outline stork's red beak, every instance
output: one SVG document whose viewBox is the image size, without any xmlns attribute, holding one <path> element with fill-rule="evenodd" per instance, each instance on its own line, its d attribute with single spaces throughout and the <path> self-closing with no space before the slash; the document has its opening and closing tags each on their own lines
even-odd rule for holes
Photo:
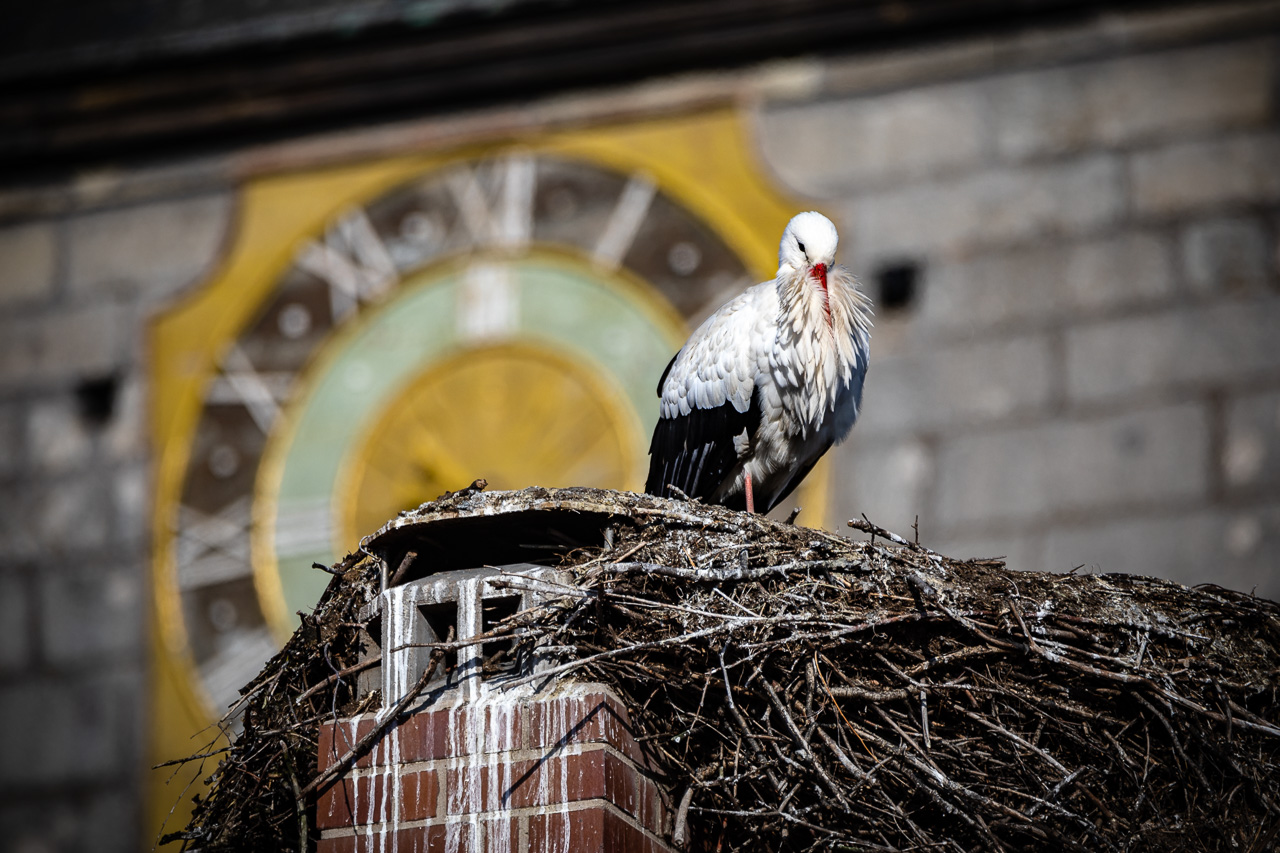
<svg viewBox="0 0 1280 853">
<path fill-rule="evenodd" d="M 814 264 L 811 270 L 810 275 L 821 285 L 823 294 L 823 306 L 829 328 L 831 328 L 832 324 L 827 277 L 827 266 L 823 263 Z"/>
</svg>

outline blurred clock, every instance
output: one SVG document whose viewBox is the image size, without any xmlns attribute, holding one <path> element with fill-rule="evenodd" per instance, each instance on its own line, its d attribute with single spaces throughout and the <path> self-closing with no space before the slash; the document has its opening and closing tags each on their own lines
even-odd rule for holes
<svg viewBox="0 0 1280 853">
<path fill-rule="evenodd" d="M 484 477 L 492 488 L 571 485 L 640 489 L 647 469 L 647 438 L 657 415 L 656 380 L 692 324 L 742 288 L 773 273 L 778 235 L 797 206 L 775 194 L 759 174 L 733 114 L 721 112 L 617 128 L 564 133 L 526 143 L 263 179 L 242 191 L 239 235 L 214 281 L 157 322 L 152 338 L 155 431 L 158 449 L 155 573 L 157 627 L 156 758 L 189 751 L 177 733 L 197 730 L 227 707 L 314 603 L 330 577 L 310 565 L 331 563 L 397 512 Z M 810 522 L 822 520 L 810 494 Z"/>
<path fill-rule="evenodd" d="M 655 380 L 686 333 L 678 308 L 693 312 L 752 281 L 744 264 L 707 225 L 669 198 L 643 173 L 625 175 L 587 163 L 519 151 L 435 170 L 341 214 L 317 238 L 305 242 L 252 323 L 225 344 L 217 371 L 208 382 L 186 472 L 175 533 L 176 577 L 189 644 L 202 685 L 214 707 L 224 707 L 317 599 L 329 577 L 310 566 L 331 562 L 396 513 L 484 476 L 494 488 L 571 484 L 636 489 L 643 487 L 647 432 L 656 416 Z"/>
</svg>

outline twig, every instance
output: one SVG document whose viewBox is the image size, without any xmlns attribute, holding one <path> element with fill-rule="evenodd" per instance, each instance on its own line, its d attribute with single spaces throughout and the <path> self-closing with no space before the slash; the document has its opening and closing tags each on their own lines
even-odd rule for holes
<svg viewBox="0 0 1280 853">
<path fill-rule="evenodd" d="M 358 663 L 334 673 L 313 685 L 298 696 L 294 701 L 295 705 L 301 705 L 306 699 L 341 679 L 380 665 L 382 659 L 380 654 L 374 656 L 368 660 Z"/>
<path fill-rule="evenodd" d="M 681 850 L 687 847 L 689 842 L 688 827 L 688 813 L 694 792 L 694 788 L 691 784 L 685 791 L 680 801 L 675 818 L 672 840 L 673 845 Z"/>
<path fill-rule="evenodd" d="M 418 556 L 417 552 L 410 550 L 405 554 L 397 568 L 388 581 L 388 586 L 393 587 L 399 585 Z"/>
</svg>

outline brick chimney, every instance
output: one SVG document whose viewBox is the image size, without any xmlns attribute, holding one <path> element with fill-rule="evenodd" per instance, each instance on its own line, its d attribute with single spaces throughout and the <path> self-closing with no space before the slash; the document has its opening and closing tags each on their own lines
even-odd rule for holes
<svg viewBox="0 0 1280 853">
<path fill-rule="evenodd" d="M 532 851 L 544 853 L 670 853 L 670 811 L 621 701 L 604 686 L 552 679 L 536 684 L 513 684 L 512 674 L 492 665 L 496 643 L 463 647 L 422 695 L 427 697 L 411 715 L 392 727 L 347 774 L 321 795 L 317 809 L 320 853 L 436 853 Z M 480 635 L 495 621 L 532 604 L 537 593 L 511 589 L 512 574 L 536 583 L 555 574 L 544 567 L 522 564 L 439 573 L 384 590 L 370 624 L 384 653 L 380 676 L 382 709 L 321 726 L 317 761 L 322 772 L 350 749 L 419 680 L 429 661 L 429 649 L 413 645 L 441 641 L 452 631 L 460 641 Z"/>
</svg>

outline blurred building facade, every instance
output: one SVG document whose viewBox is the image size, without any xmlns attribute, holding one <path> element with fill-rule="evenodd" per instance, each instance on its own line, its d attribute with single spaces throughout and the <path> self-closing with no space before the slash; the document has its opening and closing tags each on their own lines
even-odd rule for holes
<svg viewBox="0 0 1280 853">
<path fill-rule="evenodd" d="M 183 666 L 159 653 L 156 495 L 167 447 L 157 320 L 219 288 L 233 304 L 256 191 L 273 180 L 294 203 L 329 178 L 479 144 L 484 162 L 510 149 L 545 154 L 538 139 L 733 113 L 772 204 L 818 205 L 842 227 L 841 255 L 878 303 L 864 413 L 851 440 L 831 453 L 821 522 L 864 515 L 907 536 L 918 519 L 921 542 L 959 557 L 1005 555 L 1016 569 L 1132 571 L 1280 595 L 1280 2 L 1096 5 L 975 3 L 947 18 L 938 5 L 778 4 L 789 20 L 746 4 L 706 4 L 706 19 L 687 20 L 661 4 L 577 15 L 573 4 L 456 4 L 474 18 L 439 23 L 423 8 L 374 2 L 353 8 L 365 17 L 213 7 L 193 23 L 115 19 L 95 37 L 91 20 L 60 30 L 28 7 L 27 33 L 66 61 L 60 77 L 15 41 L 3 72 L 24 90 L 2 103 L 12 127 L 0 203 L 0 764 L 0 837 L 16 851 L 149 849 L 159 820 L 156 744 L 191 735 L 158 712 L 155 692 Z M 661 269 L 635 276 L 652 283 L 681 269 L 715 255 L 731 212 L 686 227 L 706 243 L 655 234 Z M 774 254 L 777 236 L 755 256 L 717 261 L 727 277 L 680 305 L 680 283 L 654 287 L 690 323 Z M 551 37 L 595 20 L 621 31 L 656 28 L 630 61 L 620 46 L 609 61 Z M 431 71 L 389 81 L 376 69 L 417 65 Z M 449 37 L 424 49 L 414 40 L 436 27 Z M 391 28 L 383 43 L 360 34 Z"/>
</svg>

